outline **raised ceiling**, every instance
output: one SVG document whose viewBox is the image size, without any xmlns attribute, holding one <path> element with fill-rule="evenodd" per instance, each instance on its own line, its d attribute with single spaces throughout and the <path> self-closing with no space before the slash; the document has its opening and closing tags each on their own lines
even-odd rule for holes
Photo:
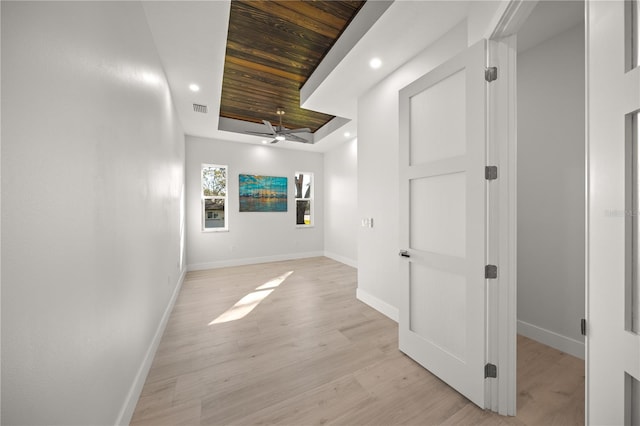
<svg viewBox="0 0 640 426">
<path fill-rule="evenodd" d="M 220 117 L 259 123 L 267 119 L 275 124 L 278 119 L 277 108 L 284 108 L 283 126 L 290 128 L 308 127 L 313 132 L 331 120 L 333 116 L 300 108 L 300 88 L 311 74 L 362 6 L 365 1 L 232 0 L 231 5 L 220 107 Z"/>
<path fill-rule="evenodd" d="M 309 144 L 285 141 L 269 147 L 326 153 L 367 128 L 358 123 L 356 111 L 357 99 L 445 33 L 455 24 L 465 19 L 468 2 L 461 1 L 394 1 L 381 17 L 373 19 L 370 15 L 383 1 L 375 0 L 364 4 L 336 44 L 336 52 L 342 52 L 343 58 L 336 64 L 323 62 L 318 66 L 305 87 L 317 76 L 318 71 L 329 70 L 328 78 L 320 75 L 306 107 L 352 120 L 342 126 L 335 119 L 314 134 L 314 144 Z M 142 3 L 171 91 L 171 97 L 167 99 L 168 111 L 174 106 L 185 134 L 195 137 L 250 144 L 261 144 L 261 138 L 244 133 L 240 130 L 226 130 L 220 127 L 219 112 L 231 2 L 227 0 L 214 1 L 143 1 Z M 383 67 L 372 71 L 367 63 L 373 54 L 383 59 Z M 208 105 L 208 114 L 194 112 L 192 103 Z M 400 75 L 407 84 L 420 75 L 405 75 Z M 191 82 L 200 85 L 199 93 L 188 89 Z M 233 122 L 240 128 L 246 122 L 226 119 L 224 123 Z M 249 127 L 256 127 L 263 127 L 255 123 L 248 123 Z"/>
</svg>

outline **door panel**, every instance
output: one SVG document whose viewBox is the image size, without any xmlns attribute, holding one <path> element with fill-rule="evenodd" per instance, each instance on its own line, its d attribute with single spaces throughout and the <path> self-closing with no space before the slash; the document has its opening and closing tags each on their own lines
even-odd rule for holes
<svg viewBox="0 0 640 426">
<path fill-rule="evenodd" d="M 486 155 L 485 136 L 486 83 L 484 79 L 485 45 L 484 40 L 438 67 L 402 90 L 400 96 L 400 246 L 407 251 L 399 264 L 402 292 L 399 333 L 400 349 L 479 406 L 484 407 L 485 317 L 485 222 L 486 216 L 484 168 Z"/>
<path fill-rule="evenodd" d="M 460 70 L 410 98 L 410 145 L 411 165 L 422 164 L 465 154 L 466 149 L 465 138 L 465 70 Z"/>
<path fill-rule="evenodd" d="M 464 360 L 466 353 L 466 277 L 462 274 L 457 274 L 430 267 L 419 263 L 412 263 L 410 267 L 411 281 L 411 289 L 410 330 L 425 340 L 460 360 Z"/>
<path fill-rule="evenodd" d="M 466 174 L 460 172 L 424 178 L 412 179 L 410 183 L 410 216 L 411 236 L 410 247 L 419 250 L 454 256 L 464 257 L 466 248 L 465 204 L 466 188 Z"/>
</svg>

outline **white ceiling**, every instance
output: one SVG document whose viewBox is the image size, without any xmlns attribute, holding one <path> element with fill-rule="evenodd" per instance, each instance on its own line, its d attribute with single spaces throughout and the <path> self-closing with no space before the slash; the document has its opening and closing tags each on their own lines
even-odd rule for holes
<svg viewBox="0 0 640 426">
<path fill-rule="evenodd" d="M 230 5 L 230 1 L 155 1 L 151 2 L 143 1 L 143 8 L 170 86 L 174 103 L 186 133 L 195 136 L 222 138 L 232 140 L 234 134 L 224 135 L 217 132 L 218 121 Z M 193 112 L 192 103 L 208 105 L 208 113 L 204 114 Z M 199 84 L 201 90 L 197 93 L 191 92 L 188 87 L 191 83 Z"/>
<path fill-rule="evenodd" d="M 352 49 L 333 69 L 314 92 L 302 100 L 303 107 L 334 115 L 354 119 L 357 115 L 357 99 L 370 88 L 400 66 L 405 63 L 439 38 L 458 23 L 466 18 L 468 11 L 468 1 L 408 1 L 396 0 L 373 25 L 363 37 L 355 41 Z M 368 65 L 373 56 L 382 60 L 382 66 L 375 70 Z"/>
<path fill-rule="evenodd" d="M 469 1 L 397 0 L 387 7 L 368 5 L 372 9 L 378 8 L 379 13 L 367 21 L 364 13 L 358 14 L 351 25 L 356 25 L 359 18 L 366 27 L 357 34 L 357 39 L 342 42 L 342 53 L 329 68 L 325 62 L 323 74 L 316 77 L 312 88 L 304 93 L 302 106 L 322 112 L 351 119 L 348 123 L 316 141 L 314 145 L 283 141 L 272 147 L 324 152 L 357 135 L 356 110 L 358 97 L 440 37 L 456 24 L 467 17 Z M 186 134 L 230 141 L 261 144 L 262 138 L 217 129 L 230 5 L 230 0 L 212 1 L 146 1 L 142 2 L 152 34 L 170 86 L 175 106 Z M 582 14 L 582 1 L 541 1 L 517 36 L 521 47 L 530 47 L 577 24 Z M 373 71 L 368 64 L 373 55 L 379 57 L 383 63 L 381 68 Z M 208 114 L 193 112 L 192 103 L 208 105 Z M 198 84 L 201 89 L 198 93 L 191 92 L 188 87 L 192 82 Z M 324 59 L 331 60 L 331 51 Z"/>
</svg>

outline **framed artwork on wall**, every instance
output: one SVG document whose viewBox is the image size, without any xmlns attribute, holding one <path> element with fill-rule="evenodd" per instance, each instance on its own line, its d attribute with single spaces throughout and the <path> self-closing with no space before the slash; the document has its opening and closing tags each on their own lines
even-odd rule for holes
<svg viewBox="0 0 640 426">
<path fill-rule="evenodd" d="M 287 194 L 288 190 L 286 177 L 280 177 L 243 174 L 239 174 L 239 212 L 287 212 Z"/>
</svg>

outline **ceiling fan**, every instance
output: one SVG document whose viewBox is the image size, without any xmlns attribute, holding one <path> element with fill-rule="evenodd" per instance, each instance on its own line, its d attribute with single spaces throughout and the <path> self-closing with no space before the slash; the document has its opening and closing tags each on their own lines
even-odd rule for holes
<svg viewBox="0 0 640 426">
<path fill-rule="evenodd" d="M 270 143 L 272 144 L 286 140 L 305 143 L 313 143 L 308 140 L 298 136 L 294 133 L 309 133 L 312 131 L 308 128 L 286 129 L 282 124 L 282 117 L 285 113 L 282 108 L 278 108 L 276 112 L 279 117 L 279 124 L 274 127 L 268 120 L 262 120 L 268 131 L 266 132 L 256 132 L 248 131 L 245 133 L 262 136 L 267 136 L 275 138 Z"/>
</svg>

